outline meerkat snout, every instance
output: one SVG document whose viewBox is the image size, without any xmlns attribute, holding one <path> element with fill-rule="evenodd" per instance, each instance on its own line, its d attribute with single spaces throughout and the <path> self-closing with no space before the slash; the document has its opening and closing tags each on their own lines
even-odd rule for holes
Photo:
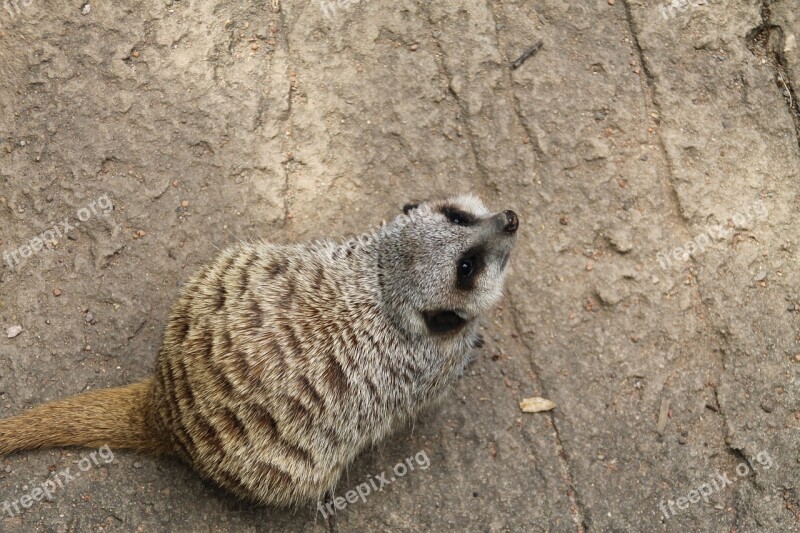
<svg viewBox="0 0 800 533">
<path fill-rule="evenodd" d="M 515 234 L 518 228 L 518 216 L 513 210 L 507 210 L 502 213 L 505 215 L 506 222 L 503 228 L 503 232 L 510 234 Z"/>
</svg>

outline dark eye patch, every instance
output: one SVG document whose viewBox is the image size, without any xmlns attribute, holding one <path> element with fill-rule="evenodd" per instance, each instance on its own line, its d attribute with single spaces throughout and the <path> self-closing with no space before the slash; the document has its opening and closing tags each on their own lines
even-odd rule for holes
<svg viewBox="0 0 800 533">
<path fill-rule="evenodd" d="M 456 284 L 459 289 L 467 291 L 473 289 L 480 275 L 484 270 L 486 265 L 484 257 L 485 253 L 482 247 L 475 247 L 466 251 L 458 260 L 456 265 L 457 273 L 457 280 Z"/>
<path fill-rule="evenodd" d="M 470 213 L 449 206 L 441 208 L 441 213 L 452 223 L 461 226 L 468 226 L 474 224 L 476 218 Z"/>
</svg>

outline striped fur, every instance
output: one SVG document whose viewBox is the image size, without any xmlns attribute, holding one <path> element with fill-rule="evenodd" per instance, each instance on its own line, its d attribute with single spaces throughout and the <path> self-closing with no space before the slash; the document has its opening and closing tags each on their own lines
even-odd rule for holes
<svg viewBox="0 0 800 533">
<path fill-rule="evenodd" d="M 136 442 L 149 439 L 187 461 L 199 473 L 239 496 L 256 502 L 284 505 L 317 499 L 335 485 L 343 469 L 362 451 L 441 396 L 462 372 L 476 338 L 476 318 L 495 304 L 502 291 L 504 268 L 515 238 L 498 230 L 498 215 L 490 214 L 475 197 L 459 197 L 443 202 L 422 204 L 372 232 L 342 242 L 326 241 L 289 245 L 240 243 L 223 252 L 188 282 L 172 309 L 153 377 L 144 384 L 150 389 L 140 406 L 149 433 Z M 455 273 L 460 254 L 477 246 L 487 251 L 488 266 L 468 291 L 457 287 Z M 433 334 L 425 325 L 423 311 L 456 310 L 466 326 L 449 334 Z M 453 225 L 441 212 L 448 205 L 472 214 L 477 222 L 469 227 Z"/>
</svg>

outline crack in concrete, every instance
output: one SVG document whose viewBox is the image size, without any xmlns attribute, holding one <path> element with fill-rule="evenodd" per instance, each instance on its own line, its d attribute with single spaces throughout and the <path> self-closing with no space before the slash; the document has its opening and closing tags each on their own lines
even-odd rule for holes
<svg viewBox="0 0 800 533">
<path fill-rule="evenodd" d="M 431 31 L 431 37 L 438 52 L 435 60 L 441 74 L 447 83 L 447 90 L 453 97 L 459 110 L 458 122 L 463 123 L 467 134 L 471 152 L 475 161 L 475 166 L 483 178 L 485 182 L 489 182 L 490 175 L 488 170 L 482 162 L 476 140 L 476 136 L 469 119 L 470 115 L 465 104 L 452 86 L 453 78 L 452 74 L 448 68 L 446 62 L 447 55 L 441 43 L 435 34 L 435 27 L 430 9 L 423 3 L 417 2 L 417 8 L 424 14 L 427 24 Z"/>
<path fill-rule="evenodd" d="M 570 511 L 578 532 L 583 533 L 589 529 L 586 519 L 585 506 L 576 489 L 570 465 L 569 456 L 565 450 L 554 412 L 550 411 L 544 414 L 548 417 L 553 431 L 555 449 L 562 472 L 561 476 L 568 489 L 567 495 L 571 505 Z M 526 339 L 519 324 L 519 313 L 512 294 L 508 291 L 507 297 L 513 312 L 513 325 L 520 341 L 531 354 L 535 351 Z M 536 375 L 536 382 L 544 397 L 549 399 L 550 395 L 541 377 L 542 371 L 531 355 L 528 359 Z"/>
<path fill-rule="evenodd" d="M 752 476 L 745 477 L 750 483 L 755 490 L 759 489 L 756 480 L 758 473 L 757 469 L 753 466 L 752 462 L 746 457 L 743 450 L 735 447 L 730 444 L 726 438 L 726 447 L 729 453 L 736 459 L 741 459 L 740 464 L 743 463 L 749 466 Z M 737 531 L 740 529 L 743 514 L 742 507 L 739 503 L 740 499 L 740 492 L 736 491 L 728 495 L 729 506 L 735 510 L 730 523 L 731 531 Z M 736 481 L 741 480 L 741 475 L 734 480 Z M 738 473 L 738 465 L 737 470 Z"/>
<path fill-rule="evenodd" d="M 429 9 L 418 4 L 420 11 L 424 13 L 435 45 L 442 59 L 437 59 L 437 65 L 447 84 L 448 92 L 453 96 L 460 111 L 460 120 L 466 128 L 476 167 L 482 176 L 486 185 L 490 183 L 488 169 L 482 164 L 477 145 L 475 134 L 471 127 L 466 106 L 452 86 L 452 76 L 444 61 L 447 56 L 441 43 L 435 36 L 433 18 Z M 569 463 L 569 458 L 564 448 L 562 439 L 553 413 L 547 413 L 553 433 L 557 459 L 562 471 L 562 478 L 567 488 L 567 493 L 571 506 L 570 512 L 579 533 L 583 533 L 588 529 L 585 520 L 584 506 L 575 487 Z M 511 93 L 511 100 L 513 109 L 520 126 L 530 140 L 534 154 L 534 161 L 546 160 L 545 155 L 534 135 L 528 129 L 519 109 L 519 100 L 513 95 L 511 74 L 509 69 L 508 79 L 509 83 L 508 89 Z M 532 351 L 521 332 L 518 322 L 518 312 L 511 294 L 508 290 L 508 301 L 514 312 L 513 322 L 514 328 L 522 343 L 528 350 Z M 546 396 L 546 388 L 540 377 L 542 372 L 533 361 L 529 359 L 530 363 L 537 375 L 538 386 Z M 503 59 L 503 65 L 507 64 L 507 58 L 501 49 L 499 36 L 495 28 L 495 38 L 497 45 L 497 49 Z M 494 12 L 489 4 L 488 9 L 494 19 Z"/>
<path fill-rule="evenodd" d="M 638 56 L 644 78 L 642 89 L 645 109 L 648 117 L 650 104 L 655 110 L 660 121 L 664 119 L 656 98 L 655 78 L 639 41 L 638 28 L 631 9 L 630 0 L 623 0 L 623 4 L 631 38 Z M 683 213 L 680 200 L 675 183 L 675 168 L 660 130 L 656 123 L 655 132 L 661 153 L 667 167 L 667 185 L 671 207 L 678 217 L 680 224 L 686 232 L 690 233 L 689 220 Z M 718 394 L 718 388 L 725 370 L 726 360 L 726 354 L 731 350 L 723 350 L 719 357 L 720 371 L 716 374 L 713 391 L 719 414 L 722 420 L 722 432 L 725 442 L 729 442 L 730 436 L 728 429 L 728 418 Z M 707 320 L 708 313 L 704 312 L 697 315 L 718 340 L 721 346 L 728 345 L 722 332 Z M 699 298 L 700 304 L 705 311 L 713 311 L 702 297 L 702 292 L 698 283 L 693 286 L 694 295 Z M 699 267 L 697 260 L 694 256 L 690 256 L 693 267 Z M 742 452 L 729 446 L 734 457 Z M 731 527 L 735 527 L 737 517 L 733 516 L 730 523 Z"/>
<path fill-rule="evenodd" d="M 776 81 L 781 83 L 785 91 L 783 95 L 794 124 L 796 139 L 800 148 L 800 104 L 797 91 L 793 86 L 786 57 L 784 53 L 784 45 L 785 35 L 782 27 L 771 22 L 770 0 L 764 0 L 760 8 L 761 24 L 748 32 L 746 39 L 748 47 L 752 54 L 757 57 L 759 49 L 764 57 L 770 58 L 776 73 Z M 770 43 L 773 32 L 778 34 L 777 43 L 773 43 L 771 50 Z"/>
<path fill-rule="evenodd" d="M 623 4 L 631 38 L 637 54 L 642 73 L 645 79 L 642 85 L 643 103 L 647 117 L 651 108 L 655 110 L 659 120 L 663 120 L 663 114 L 656 100 L 655 77 L 645 55 L 638 38 L 638 28 L 633 16 L 629 0 L 625 0 Z M 654 129 L 660 151 L 667 167 L 667 181 L 672 210 L 676 213 L 683 227 L 686 231 L 686 235 L 690 236 L 689 218 L 684 215 L 677 189 L 674 185 L 676 170 L 659 127 L 656 123 Z M 695 257 L 690 254 L 690 260 L 695 266 L 699 266 Z M 696 288 L 698 297 L 700 288 Z"/>
<path fill-rule="evenodd" d="M 727 428 L 727 415 L 724 406 L 720 401 L 717 392 L 717 387 L 714 387 L 714 393 L 719 413 L 723 418 L 725 430 L 724 429 L 725 439 L 725 446 L 734 460 L 740 459 L 743 462 L 747 463 L 753 473 L 752 479 L 751 481 L 753 486 L 757 488 L 756 482 L 757 472 L 750 459 L 748 459 L 744 453 L 743 449 L 735 447 L 731 444 L 730 433 Z"/>
<path fill-rule="evenodd" d="M 535 133 L 528 124 L 524 116 L 521 112 L 519 99 L 513 91 L 513 86 L 509 86 L 509 91 L 514 103 L 513 108 L 515 115 L 531 146 L 535 162 L 535 167 L 542 167 L 536 169 L 538 175 L 547 175 L 547 172 L 539 172 L 539 170 L 547 171 L 547 166 L 545 162 L 549 161 Z M 513 76 L 509 69 L 509 79 L 511 84 L 513 84 Z"/>
<path fill-rule="evenodd" d="M 522 113 L 520 100 L 516 95 L 513 88 L 514 84 L 513 69 L 509 68 L 507 74 L 508 87 L 507 89 L 509 101 L 513 102 L 512 108 L 519 124 L 526 136 L 531 146 L 534 157 L 534 165 L 537 175 L 546 175 L 546 170 L 548 158 L 541 145 L 538 138 L 529 126 L 525 117 Z M 498 26 L 498 17 L 491 5 L 489 7 L 492 14 L 495 30 L 495 41 L 497 45 L 497 49 L 502 59 L 503 64 L 511 64 L 505 48 L 501 46 L 501 41 Z"/>
<path fill-rule="evenodd" d="M 283 198 L 283 214 L 282 227 L 285 229 L 290 218 L 290 204 L 289 199 L 291 187 L 290 170 L 289 165 L 290 161 L 287 154 L 292 152 L 290 143 L 292 127 L 293 95 L 296 88 L 292 82 L 291 51 L 288 27 L 283 9 L 276 9 L 276 5 L 273 3 L 273 14 L 271 19 L 277 19 L 277 24 L 281 30 L 279 39 L 276 43 L 276 49 L 278 43 L 282 43 L 285 47 L 286 59 L 286 70 L 284 74 L 288 77 L 289 81 L 287 100 L 287 109 L 285 114 L 284 127 L 281 128 L 281 132 L 286 132 L 286 134 L 282 135 L 281 148 L 286 160 L 281 163 L 284 171 Z"/>
<path fill-rule="evenodd" d="M 642 89 L 643 101 L 646 116 L 650 117 L 650 109 L 654 109 L 659 120 L 663 120 L 663 114 L 656 99 L 655 78 L 639 41 L 637 24 L 634 19 L 629 0 L 625 0 L 623 4 L 631 38 L 637 54 L 644 80 L 641 85 Z M 659 149 L 667 168 L 666 179 L 662 186 L 667 190 L 670 203 L 671 211 L 677 214 L 679 224 L 683 229 L 687 238 L 691 238 L 691 230 L 688 217 L 684 215 L 679 195 L 675 186 L 675 178 L 676 170 L 658 124 L 654 124 L 654 133 L 658 142 Z M 692 270 L 700 267 L 697 259 L 694 255 L 690 255 L 689 260 L 693 266 Z M 694 290 L 697 297 L 703 302 L 702 296 L 699 286 L 695 284 Z M 709 329 L 715 332 L 715 328 L 704 319 Z M 723 338 L 720 332 L 716 331 L 722 345 Z M 707 306 L 703 304 L 705 310 L 710 311 Z M 705 317 L 708 313 L 703 313 L 699 316 Z"/>
<path fill-rule="evenodd" d="M 646 117 L 650 117 L 650 108 L 654 109 L 659 119 L 663 120 L 662 112 L 656 100 L 655 87 L 655 78 L 645 56 L 638 37 L 637 26 L 632 13 L 629 0 L 624 0 L 623 4 L 630 35 L 637 54 L 644 80 L 642 84 L 643 103 Z M 675 169 L 658 124 L 653 124 L 660 151 L 667 167 L 667 189 L 672 211 L 676 213 L 681 223 L 688 232 L 688 219 L 683 213 L 679 196 L 674 183 Z"/>
<path fill-rule="evenodd" d="M 547 412 L 547 416 L 553 429 L 554 445 L 558 462 L 561 467 L 561 476 L 568 489 L 567 496 L 570 502 L 572 518 L 578 532 L 583 533 L 589 528 L 586 523 L 584 505 L 579 495 L 574 482 L 568 455 L 564 447 L 561 435 L 554 412 Z M 531 131 L 521 111 L 521 104 L 514 92 L 513 87 L 514 79 L 510 68 L 507 74 L 507 98 L 510 103 L 519 126 L 526 135 L 529 140 L 534 157 L 534 169 L 539 175 L 541 168 L 535 168 L 545 165 L 547 158 L 533 131 Z M 515 304 L 511 289 L 507 291 L 507 297 L 513 312 L 513 322 L 514 328 L 521 342 L 525 346 L 529 353 L 533 353 L 533 349 L 528 343 L 520 328 L 518 320 L 519 312 Z M 495 30 L 495 44 L 504 66 L 510 63 L 501 42 L 497 22 L 497 16 L 490 3 L 486 5 L 492 14 Z M 536 382 L 543 395 L 548 398 L 547 388 L 541 378 L 542 372 L 530 355 L 528 361 L 536 373 Z"/>
</svg>

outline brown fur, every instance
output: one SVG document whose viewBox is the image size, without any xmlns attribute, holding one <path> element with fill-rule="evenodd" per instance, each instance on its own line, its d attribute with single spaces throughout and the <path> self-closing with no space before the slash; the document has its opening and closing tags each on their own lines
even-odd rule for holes
<svg viewBox="0 0 800 533">
<path fill-rule="evenodd" d="M 140 452 L 158 455 L 169 452 L 170 446 L 161 440 L 148 424 L 145 417 L 148 409 L 144 408 L 150 401 L 152 379 L 122 387 L 95 391 L 35 407 L 18 416 L 0 421 L 0 456 L 22 450 L 58 446 L 76 446 L 99 447 L 107 445 L 111 448 L 129 448 Z"/>
</svg>

